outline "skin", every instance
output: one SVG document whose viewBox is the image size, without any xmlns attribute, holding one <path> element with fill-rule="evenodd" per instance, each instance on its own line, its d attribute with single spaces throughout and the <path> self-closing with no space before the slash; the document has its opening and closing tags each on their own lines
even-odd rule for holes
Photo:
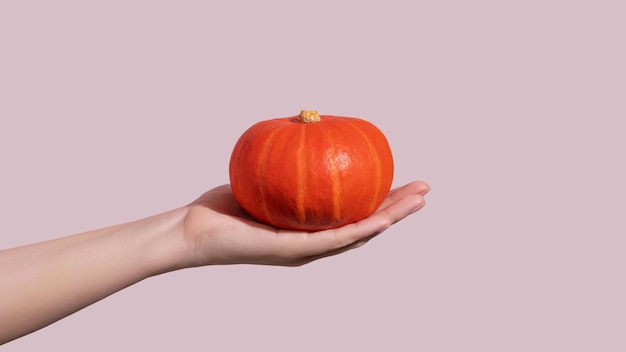
<svg viewBox="0 0 626 352">
<path fill-rule="evenodd" d="M 360 247 L 395 223 L 425 206 L 423 197 L 429 190 L 429 186 L 420 180 L 391 191 L 377 212 L 364 220 L 338 228 L 314 233 L 278 230 L 255 221 L 242 211 L 233 197 L 229 185 L 219 186 L 207 192 L 188 205 L 136 221 L 74 235 L 0 251 L 0 319 L 3 323 L 0 332 L 0 345 L 42 328 L 133 284 L 150 277 L 179 269 L 209 265 L 246 264 L 300 266 L 322 258 Z"/>
</svg>

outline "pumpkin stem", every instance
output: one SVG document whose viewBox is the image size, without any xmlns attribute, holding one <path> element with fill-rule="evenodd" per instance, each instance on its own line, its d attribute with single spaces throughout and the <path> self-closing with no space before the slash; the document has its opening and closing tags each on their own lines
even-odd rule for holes
<svg viewBox="0 0 626 352">
<path fill-rule="evenodd" d="M 299 115 L 298 117 L 298 121 L 300 122 L 307 123 L 311 123 L 320 122 L 321 120 L 320 116 L 316 110 L 302 110 Z"/>
</svg>

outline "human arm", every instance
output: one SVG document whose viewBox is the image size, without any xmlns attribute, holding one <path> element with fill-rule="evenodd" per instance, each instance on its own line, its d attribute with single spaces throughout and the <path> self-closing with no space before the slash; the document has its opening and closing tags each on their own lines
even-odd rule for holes
<svg viewBox="0 0 626 352">
<path fill-rule="evenodd" d="M 146 278 L 163 273 L 188 267 L 239 263 L 294 266 L 302 265 L 317 259 L 358 247 L 390 226 L 424 205 L 423 195 L 429 190 L 424 182 L 413 182 L 391 192 L 378 211 L 367 219 L 335 229 L 311 233 L 279 230 L 259 223 L 248 217 L 239 207 L 233 197 L 228 184 L 209 191 L 189 205 L 140 220 L 80 234 L 0 251 L 0 321 L 5 322 L 0 329 L 0 344 L 35 331 Z"/>
</svg>

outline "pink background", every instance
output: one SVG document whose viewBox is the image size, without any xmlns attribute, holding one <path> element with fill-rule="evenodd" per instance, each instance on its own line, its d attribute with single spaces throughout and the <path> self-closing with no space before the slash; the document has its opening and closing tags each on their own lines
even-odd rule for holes
<svg viewBox="0 0 626 352">
<path fill-rule="evenodd" d="M 296 1 L 10 1 L 0 1 L 0 209 L 2 216 L 1 247 L 15 246 L 129 221 L 186 204 L 207 189 L 228 182 L 227 165 L 232 146 L 243 130 L 259 120 L 296 114 L 301 109 L 318 109 L 320 113 L 364 117 L 386 133 L 396 156 L 396 186 L 415 179 L 427 180 L 433 188 L 425 208 L 360 249 L 299 268 L 236 266 L 189 269 L 143 281 L 49 327 L 2 347 L 3 351 L 359 351 L 626 351 L 625 165 L 626 71 L 624 3 L 619 1 L 313 1 L 302 4 Z"/>
</svg>

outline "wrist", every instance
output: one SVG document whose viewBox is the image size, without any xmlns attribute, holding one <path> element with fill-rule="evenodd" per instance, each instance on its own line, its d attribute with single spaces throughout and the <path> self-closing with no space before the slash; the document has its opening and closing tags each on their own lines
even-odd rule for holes
<svg viewBox="0 0 626 352">
<path fill-rule="evenodd" d="M 146 226 L 145 232 L 146 236 L 145 241 L 142 245 L 145 254 L 144 261 L 146 265 L 146 276 L 152 276 L 189 267 L 189 250 L 184 238 L 184 222 L 188 208 L 183 207 L 171 210 L 140 221 L 139 226 Z"/>
</svg>

